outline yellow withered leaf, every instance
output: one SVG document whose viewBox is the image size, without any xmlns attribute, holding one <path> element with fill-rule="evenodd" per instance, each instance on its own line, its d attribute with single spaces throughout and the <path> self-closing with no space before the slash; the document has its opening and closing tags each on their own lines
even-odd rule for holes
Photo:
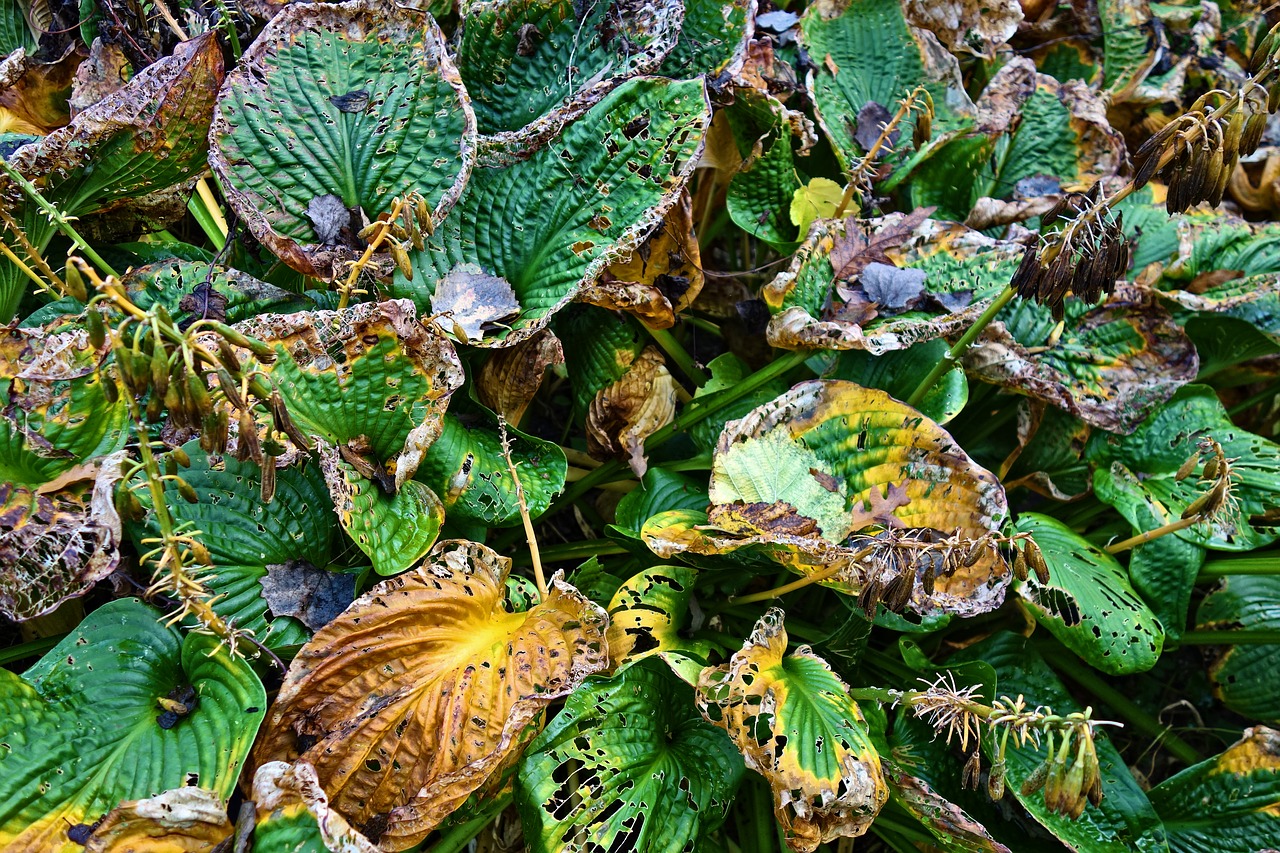
<svg viewBox="0 0 1280 853">
<path fill-rule="evenodd" d="M 502 604 L 510 562 L 481 544 L 452 540 L 437 544 L 422 567 L 379 584 L 315 636 L 294 659 L 254 754 L 255 767 L 271 761 L 303 759 L 313 765 L 333 809 L 386 850 L 403 850 L 420 842 L 446 817 L 517 755 L 523 730 L 549 702 L 572 691 L 589 675 L 607 668 L 606 613 L 556 576 L 546 600 L 525 612 L 508 612 Z"/>
<path fill-rule="evenodd" d="M 183 787 L 170 790 L 152 798 L 122 803 L 110 812 L 94 830 L 86 846 L 86 853 L 200 853 L 211 849 L 232 834 L 232 826 L 228 819 L 226 802 L 215 792 L 195 787 Z"/>
<path fill-rule="evenodd" d="M 843 682 L 832 672 L 828 664 L 805 646 L 786 656 L 788 639 L 781 609 L 772 608 L 759 620 L 750 638 L 725 666 L 704 669 L 697 685 L 697 704 L 706 719 L 726 730 L 745 757 L 747 765 L 763 775 L 772 787 L 775 815 L 793 851 L 814 851 L 820 843 L 864 834 L 889 796 L 879 757 L 871 741 L 866 722 Z"/>
</svg>

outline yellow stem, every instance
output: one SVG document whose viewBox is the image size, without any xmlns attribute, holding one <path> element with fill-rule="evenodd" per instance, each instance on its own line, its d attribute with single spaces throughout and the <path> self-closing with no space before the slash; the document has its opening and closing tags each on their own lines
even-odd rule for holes
<svg viewBox="0 0 1280 853">
<path fill-rule="evenodd" d="M 815 574 L 806 576 L 788 584 L 767 590 L 729 599 L 729 603 L 737 605 L 769 600 L 811 585 L 817 583 L 828 580 L 838 575 L 843 569 L 844 565 L 835 565 Z"/>
<path fill-rule="evenodd" d="M 229 227 L 210 185 L 207 179 L 201 178 L 196 185 L 196 190 L 206 207 L 207 212 L 224 239 L 229 236 Z"/>
<path fill-rule="evenodd" d="M 1110 554 L 1117 554 L 1166 535 L 1189 528 L 1203 520 L 1200 515 L 1194 515 L 1188 518 L 1172 522 L 1110 545 L 1104 549 Z"/>
</svg>

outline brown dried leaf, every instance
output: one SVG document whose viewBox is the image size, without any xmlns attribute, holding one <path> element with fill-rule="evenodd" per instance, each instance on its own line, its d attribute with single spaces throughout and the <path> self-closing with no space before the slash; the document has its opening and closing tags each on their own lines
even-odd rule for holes
<svg viewBox="0 0 1280 853">
<path fill-rule="evenodd" d="M 644 439 L 674 419 L 677 396 L 675 380 L 667 370 L 663 356 L 657 348 L 651 346 L 644 349 L 621 379 L 598 391 L 590 405 L 587 417 L 588 451 L 594 457 L 604 459 L 614 457 L 625 458 L 638 476 L 643 476 L 648 466 L 644 452 Z"/>
<path fill-rule="evenodd" d="M 356 588 L 356 575 L 319 568 L 304 561 L 295 560 L 282 564 L 266 565 L 267 574 L 258 580 L 262 588 L 262 597 L 267 603 L 271 616 L 292 616 L 313 631 L 320 630 L 340 614 L 353 601 Z"/>
<path fill-rule="evenodd" d="M 67 124 L 71 117 L 67 108 L 67 95 L 77 68 L 83 58 L 83 54 L 70 47 L 61 58 L 51 63 L 40 62 L 20 50 L 3 61 L 4 68 L 0 69 L 0 116 L 4 117 L 2 131 L 44 135 Z"/>
<path fill-rule="evenodd" d="M 527 612 L 509 613 L 502 607 L 510 561 L 479 544 L 456 541 L 440 542 L 422 567 L 379 584 L 313 637 L 293 662 L 254 753 L 255 765 L 300 758 L 313 764 L 333 808 L 387 850 L 403 850 L 417 843 L 515 756 L 523 730 L 551 701 L 572 691 L 589 675 L 607 667 L 606 613 L 556 576 L 547 599 Z"/>
<path fill-rule="evenodd" d="M 77 67 L 68 104 L 73 117 L 120 89 L 129 80 L 130 70 L 128 59 L 118 45 L 105 42 L 100 38 L 95 38 L 90 48 L 88 58 Z"/>
<path fill-rule="evenodd" d="M 252 796 L 258 824 L 279 820 L 286 820 L 307 810 L 315 820 L 322 839 L 328 849 L 345 853 L 379 853 L 379 849 L 330 807 L 328 798 L 321 786 L 314 767 L 303 760 L 291 764 L 276 761 L 263 764 L 254 775 Z"/>
<path fill-rule="evenodd" d="M 443 328 L 452 332 L 465 343 L 477 340 L 505 325 L 519 314 L 521 306 L 511 285 L 506 279 L 487 273 L 474 263 L 463 263 L 453 268 L 440 282 L 431 298 L 432 313 L 443 319 Z"/>
<path fill-rule="evenodd" d="M 949 50 L 965 52 L 988 59 L 994 59 L 996 50 L 1013 36 L 1023 18 L 1023 11 L 1018 0 L 995 0 L 991 3 L 980 0 L 906 0 L 904 6 L 908 20 L 913 25 L 933 32 Z"/>
<path fill-rule="evenodd" d="M 946 799 L 932 789 L 928 783 L 893 765 L 886 765 L 886 778 L 895 801 L 919 820 L 940 838 L 945 838 L 958 845 L 955 849 L 962 849 L 971 853 L 1011 853 L 1008 847 L 993 839 L 987 829 L 966 813 L 962 808 Z"/>
<path fill-rule="evenodd" d="M 855 221 L 847 221 L 845 229 L 833 241 L 830 251 L 830 261 L 836 280 L 848 281 L 856 277 L 871 263 L 894 264 L 886 251 L 900 247 L 911 238 L 916 228 L 925 221 L 935 208 L 929 207 L 916 209 L 902 218 L 889 221 L 885 226 L 873 232 L 869 232 L 860 227 L 854 227 Z"/>
<path fill-rule="evenodd" d="M 783 501 L 769 503 L 761 502 L 744 503 L 740 501 L 729 504 L 715 504 L 708 510 L 708 525 L 723 531 L 736 535 L 776 534 L 791 537 L 811 537 L 821 535 L 816 520 L 799 514 L 794 506 Z"/>
<path fill-rule="evenodd" d="M 510 424 L 519 426 L 525 412 L 538 391 L 547 367 L 564 363 L 564 353 L 560 340 L 548 329 L 512 347 L 493 351 L 480 369 L 476 386 L 481 402 L 500 415 Z"/>
<path fill-rule="evenodd" d="M 227 817 L 227 806 L 215 792 L 195 787 L 183 787 L 167 791 L 153 798 L 123 802 L 111 811 L 93 832 L 86 846 L 86 853 L 206 853 L 232 834 L 232 826 Z"/>
</svg>

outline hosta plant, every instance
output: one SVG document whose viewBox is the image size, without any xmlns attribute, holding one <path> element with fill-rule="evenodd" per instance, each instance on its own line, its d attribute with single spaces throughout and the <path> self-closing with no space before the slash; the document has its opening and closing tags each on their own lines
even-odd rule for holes
<svg viewBox="0 0 1280 853">
<path fill-rule="evenodd" d="M 0 849 L 19 851 L 732 851 L 1259 851 L 1280 846 L 1280 348 L 1280 144 L 1280 20 L 1256 0 L 1191 3 L 922 0 L 564 0 L 19 2 L 0 12 L 0 703 Z"/>
</svg>

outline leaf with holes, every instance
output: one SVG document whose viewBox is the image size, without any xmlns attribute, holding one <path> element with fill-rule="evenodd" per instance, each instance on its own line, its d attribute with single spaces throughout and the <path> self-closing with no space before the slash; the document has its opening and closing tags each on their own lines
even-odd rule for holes
<svg viewBox="0 0 1280 853">
<path fill-rule="evenodd" d="M 294 659 L 254 754 L 255 764 L 301 758 L 314 766 L 332 808 L 386 850 L 404 850 L 423 840 L 441 821 L 517 757 L 524 728 L 553 700 L 571 693 L 589 675 L 607 668 L 606 613 L 556 577 L 545 601 L 526 612 L 510 613 L 503 608 L 509 561 L 480 544 L 450 541 L 438 544 L 426 564 L 409 573 L 382 582 L 316 635 Z"/>
<path fill-rule="evenodd" d="M 226 800 L 214 791 L 188 786 L 169 790 L 154 797 L 121 803 L 106 815 L 102 823 L 96 826 L 85 848 L 85 853 L 110 853 L 114 851 L 162 851 L 166 853 L 201 853 L 212 849 L 231 836 L 233 828 L 228 819 Z"/>
<path fill-rule="evenodd" d="M 1148 795 L 1169 834 L 1170 850 L 1179 853 L 1251 853 L 1258 850 L 1280 847 L 1280 733 L 1266 727 L 1245 729 L 1242 738 L 1219 755 L 1184 770 L 1152 789 Z"/>
<path fill-rule="evenodd" d="M 1040 824 L 1071 849 L 1096 853 L 1164 853 L 1168 850 L 1166 830 L 1119 752 L 1101 728 L 1095 735 L 1096 751 L 1099 759 L 1103 799 L 1100 806 L 1088 805 L 1076 820 L 1047 810 L 1042 793 L 1023 795 L 1021 789 L 1026 780 L 1048 755 L 1045 743 L 1017 746 L 1011 737 L 1006 751 L 1007 789 Z M 1047 706 L 1060 716 L 1082 710 L 1053 671 L 1027 639 L 1004 630 L 956 654 L 955 661 L 984 661 L 994 667 L 1000 694 L 1010 696 L 1023 695 L 1028 707 Z M 997 745 L 995 736 L 988 731 L 982 738 L 982 749 L 988 761 L 992 760 Z"/>
<path fill-rule="evenodd" d="M 133 268 L 121 279 L 126 291 L 137 306 L 145 310 L 156 304 L 163 305 L 177 323 L 183 323 L 207 318 L 229 323 L 241 322 L 261 313 L 290 313 L 314 308 L 314 302 L 310 298 L 270 285 L 236 269 L 223 268 L 207 262 L 173 258 Z"/>
<path fill-rule="evenodd" d="M 771 345 L 789 349 L 865 350 L 875 355 L 907 348 L 919 342 L 960 334 L 967 329 L 1015 273 L 1024 249 L 1020 244 L 991 238 L 962 225 L 924 218 L 923 211 L 909 219 L 895 214 L 863 224 L 855 220 L 822 220 L 816 223 L 786 270 L 763 288 L 762 295 L 772 315 L 767 331 Z M 866 310 L 865 288 L 859 283 L 869 261 L 891 263 L 899 268 L 924 272 L 923 291 L 912 309 L 890 316 Z"/>
<path fill-rule="evenodd" d="M 453 269 L 473 264 L 485 274 L 507 280 L 521 307 L 509 327 L 468 342 L 481 346 L 507 346 L 529 338 L 612 262 L 625 259 L 677 201 L 697 162 L 710 112 L 701 81 L 678 82 L 646 77 L 621 85 L 537 151 L 475 168 L 459 204 L 427 240 L 424 252 L 411 252 L 412 280 L 397 272 L 390 289 L 394 295 L 412 298 L 425 313 L 433 295 Z"/>
<path fill-rule="evenodd" d="M 976 464 L 941 427 L 881 391 L 838 380 L 804 382 L 725 428 L 713 458 L 710 513 L 676 510 L 650 518 L 641 534 L 658 555 L 726 553 L 750 545 L 803 575 L 823 574 L 822 583 L 849 594 L 860 594 L 869 585 L 889 586 L 899 566 L 910 579 L 908 606 L 917 612 L 943 611 L 968 615 L 999 607 L 1011 575 L 996 551 L 980 547 L 970 567 L 943 560 L 949 568 L 939 572 L 924 542 L 939 533 L 973 543 L 1001 530 L 1007 515 L 1006 497 L 995 476 Z M 933 572 L 932 588 L 922 579 Z"/>
<path fill-rule="evenodd" d="M 213 33 L 180 44 L 171 56 L 157 60 L 114 93 L 79 114 L 69 125 L 13 152 L 8 164 L 34 183 L 43 196 L 66 216 L 81 217 L 117 210 L 135 200 L 191 179 L 206 167 L 207 133 L 223 71 L 222 51 Z M 47 249 L 56 232 L 54 226 L 36 204 L 27 202 L 21 189 L 7 177 L 0 175 L 0 197 L 38 252 Z M 0 258 L 0 322 L 10 321 L 29 282 L 11 261 Z M 25 252 L 16 242 L 9 245 L 20 258 Z M 5 243 L 13 239 L 6 229 Z"/>
<path fill-rule="evenodd" d="M 1280 661 L 1280 643 L 1252 643 L 1232 644 L 1228 632 L 1216 649 L 1216 655 L 1209 668 L 1210 681 L 1215 693 L 1228 708 L 1247 717 L 1275 724 L 1280 723 L 1280 697 L 1274 678 L 1258 677 L 1260 673 L 1274 672 Z M 1274 632 L 1280 629 L 1280 578 L 1263 576 L 1236 576 L 1226 578 L 1201 603 L 1196 614 L 1196 629 L 1227 632 L 1238 630 Z"/>
<path fill-rule="evenodd" d="M 275 496 L 270 504 L 260 501 L 261 473 L 255 462 L 206 455 L 194 441 L 183 447 L 192 465 L 179 474 L 195 491 L 200 501 L 191 504 L 181 498 L 174 483 L 165 483 L 166 504 L 175 522 L 191 522 L 211 556 L 211 568 L 203 580 L 217 599 L 213 607 L 225 619 L 242 629 L 253 631 L 256 638 L 270 649 L 306 642 L 312 633 L 295 619 L 270 609 L 264 585 L 273 569 L 289 567 L 323 572 L 328 564 L 336 528 L 331 499 L 317 465 L 291 466 L 277 471 Z M 160 535 L 146 488 L 134 488 L 148 514 L 144 521 L 127 525 L 140 554 L 150 549 L 141 546 L 141 539 Z"/>
<path fill-rule="evenodd" d="M 1017 521 L 1018 532 L 1031 533 L 1049 569 L 1049 583 L 1043 584 L 1033 575 L 1017 585 L 1017 591 L 1038 622 L 1095 668 L 1116 676 L 1149 670 L 1155 664 L 1163 648 L 1164 630 L 1156 616 L 1132 588 L 1127 573 L 1114 557 L 1084 539 L 1067 525 L 1040 513 L 1023 513 Z"/>
<path fill-rule="evenodd" d="M 814 851 L 820 843 L 864 834 L 889 796 L 880 762 L 858 704 L 848 696 L 847 688 L 824 661 L 804 646 L 785 656 L 788 641 L 781 610 L 773 608 L 762 617 L 749 639 L 724 667 L 705 669 L 697 686 L 698 708 L 709 721 L 725 729 L 743 754 L 748 767 L 764 775 L 772 787 L 775 815 L 793 851 Z"/>
<path fill-rule="evenodd" d="M 607 635 L 610 657 L 617 672 L 622 672 L 641 660 L 655 656 L 659 657 L 684 681 L 696 685 L 700 671 L 707 665 L 712 647 L 707 640 L 688 640 L 680 634 L 689 627 L 689 610 L 698 573 L 695 569 L 679 566 L 660 566 L 644 570 L 623 583 L 608 605 L 610 623 Z"/>
<path fill-rule="evenodd" d="M 551 138 L 565 122 L 574 119 L 626 79 L 653 71 L 675 43 L 684 13 L 684 3 L 668 0 L 640 4 L 601 0 L 575 3 L 570 0 L 481 0 L 464 5 L 457 54 L 458 67 L 474 105 L 479 132 L 502 144 L 535 142 Z"/>
<path fill-rule="evenodd" d="M 516 797 L 529 846 L 536 853 L 585 849 L 636 850 L 667 853 L 698 849 L 723 821 L 743 773 L 743 760 L 724 732 L 704 721 L 694 708 L 692 690 L 675 679 L 665 667 L 652 661 L 633 666 L 611 678 L 592 677 L 572 694 L 549 726 L 531 743 L 520 766 Z"/>
<path fill-rule="evenodd" d="M 684 17 L 678 41 L 664 60 L 657 73 L 663 76 L 681 79 L 704 75 L 711 81 L 739 73 L 744 62 L 749 42 L 754 32 L 757 7 L 757 0 L 687 0 L 684 4 Z"/>
<path fill-rule="evenodd" d="M 215 639 L 159 625 L 160 612 L 132 598 L 108 603 L 91 614 L 22 677 L 0 669 L 0 717 L 22 724 L 8 727 L 0 751 L 0 848 L 71 853 L 84 849 L 68 837 L 68 829 L 95 822 L 123 800 L 143 799 L 183 785 L 199 785 L 226 800 L 230 795 L 266 709 L 266 693 L 249 664 L 218 648 Z M 163 708 L 160 700 L 188 709 L 184 715 Z"/>
<path fill-rule="evenodd" d="M 1162 524 L 1174 522 L 1205 491 L 1195 475 L 1179 481 L 1175 475 L 1187 459 L 1197 452 L 1198 440 L 1205 435 L 1219 441 L 1234 471 L 1231 497 L 1223 511 L 1208 521 L 1174 533 L 1182 539 L 1215 550 L 1242 551 L 1264 546 L 1280 538 L 1280 530 L 1250 520 L 1280 505 L 1280 445 L 1234 426 L 1213 389 L 1203 385 L 1184 386 L 1129 436 L 1094 434 L 1086 449 L 1086 456 L 1093 466 L 1093 486 L 1099 498 L 1115 507 L 1136 528 L 1154 516 Z"/>
<path fill-rule="evenodd" d="M 425 199 L 437 223 L 461 194 L 474 155 L 476 122 L 460 79 L 446 51 L 442 34 L 431 17 L 394 5 L 358 0 L 346 3 L 290 5 L 274 18 L 244 54 L 221 92 L 211 134 L 210 160 L 232 208 L 258 239 L 295 270 L 329 280 L 343 274 L 365 249 L 356 232 L 392 208 L 392 198 L 415 192 Z M 389 271 L 392 259 L 380 254 L 380 270 Z"/>
</svg>

